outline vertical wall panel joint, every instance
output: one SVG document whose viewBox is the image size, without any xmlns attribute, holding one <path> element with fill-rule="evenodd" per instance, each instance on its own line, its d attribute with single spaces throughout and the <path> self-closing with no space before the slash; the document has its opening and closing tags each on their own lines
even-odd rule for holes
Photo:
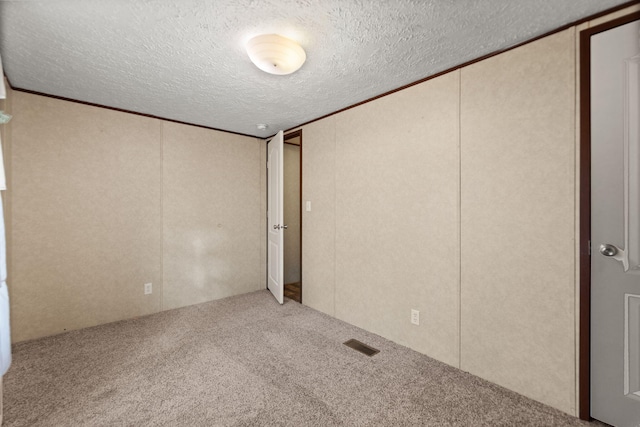
<svg viewBox="0 0 640 427">
<path fill-rule="evenodd" d="M 164 122 L 160 120 L 160 195 L 160 249 L 160 271 L 161 277 L 159 303 L 159 312 L 164 310 L 165 273 L 164 268 L 164 189 L 163 185 L 164 177 Z"/>
<path fill-rule="evenodd" d="M 461 208 L 462 202 L 462 128 L 461 122 L 462 120 L 461 108 L 462 98 L 462 70 L 458 69 L 458 115 L 457 119 L 458 131 L 458 182 L 457 189 L 458 193 L 457 208 L 458 219 L 457 223 L 458 239 L 457 243 L 458 251 L 458 281 L 457 286 L 458 320 L 457 336 L 458 364 L 459 369 L 462 365 L 462 315 L 461 311 L 462 307 L 461 299 L 462 283 L 462 212 Z"/>
<path fill-rule="evenodd" d="M 337 189 L 336 180 L 337 172 L 336 168 L 337 160 L 337 122 L 334 118 L 332 121 L 333 125 L 333 193 L 334 197 L 333 210 L 334 223 L 333 232 L 333 305 L 333 316 L 337 317 L 336 299 L 337 287 L 337 258 L 336 254 L 337 248 L 336 240 L 337 234 Z"/>
</svg>

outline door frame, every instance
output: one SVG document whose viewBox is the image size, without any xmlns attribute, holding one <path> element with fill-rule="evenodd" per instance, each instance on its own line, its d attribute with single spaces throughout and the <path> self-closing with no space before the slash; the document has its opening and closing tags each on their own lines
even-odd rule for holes
<svg viewBox="0 0 640 427">
<path fill-rule="evenodd" d="M 288 140 L 299 137 L 300 142 L 299 146 L 300 148 L 299 153 L 300 159 L 299 163 L 300 167 L 299 174 L 299 181 L 300 203 L 299 207 L 300 229 L 300 293 L 300 302 L 302 305 L 303 297 L 303 282 L 302 278 L 303 268 L 302 258 L 303 244 L 303 240 L 302 236 L 303 230 L 303 200 L 302 196 L 303 192 L 303 176 L 302 172 L 303 164 L 303 143 L 302 129 L 297 130 L 283 135 L 284 143 L 286 145 Z"/>
<path fill-rule="evenodd" d="M 579 77 L 580 111 L 580 131 L 579 184 L 580 188 L 579 219 L 579 272 L 580 276 L 579 289 L 579 393 L 579 417 L 584 420 L 590 420 L 590 357 L 591 331 L 590 327 L 591 317 L 591 255 L 590 251 L 591 229 L 591 97 L 590 89 L 591 75 L 591 36 L 628 23 L 640 19 L 640 12 L 635 12 L 580 32 L 580 43 L 579 58 L 580 72 Z"/>
</svg>

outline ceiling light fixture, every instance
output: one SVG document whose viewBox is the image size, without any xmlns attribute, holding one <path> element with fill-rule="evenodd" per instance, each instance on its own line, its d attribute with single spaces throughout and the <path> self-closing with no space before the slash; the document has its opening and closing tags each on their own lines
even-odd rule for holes
<svg viewBox="0 0 640 427">
<path fill-rule="evenodd" d="M 268 73 L 279 75 L 285 75 L 290 74 L 296 71 L 302 66 L 306 59 L 306 54 L 302 47 L 294 41 L 285 37 L 275 34 L 266 34 L 256 36 L 248 41 L 246 47 L 247 52 L 252 62 L 260 69 Z"/>
<path fill-rule="evenodd" d="M 268 125 L 266 124 L 257 124 L 256 126 L 258 130 L 266 130 L 268 127 Z"/>
</svg>

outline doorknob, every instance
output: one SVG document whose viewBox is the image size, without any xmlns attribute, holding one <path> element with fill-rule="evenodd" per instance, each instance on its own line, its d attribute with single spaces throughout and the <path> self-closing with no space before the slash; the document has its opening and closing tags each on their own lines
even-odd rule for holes
<svg viewBox="0 0 640 427">
<path fill-rule="evenodd" d="M 288 226 L 286 225 L 282 225 L 281 228 L 284 229 L 288 229 Z"/>
<path fill-rule="evenodd" d="M 609 244 L 601 244 L 599 250 L 602 255 L 609 257 L 615 256 L 618 252 L 617 248 L 613 245 Z"/>
<path fill-rule="evenodd" d="M 286 229 L 289 227 L 286 225 L 282 225 L 282 226 L 278 224 L 273 226 L 273 229 Z"/>
</svg>

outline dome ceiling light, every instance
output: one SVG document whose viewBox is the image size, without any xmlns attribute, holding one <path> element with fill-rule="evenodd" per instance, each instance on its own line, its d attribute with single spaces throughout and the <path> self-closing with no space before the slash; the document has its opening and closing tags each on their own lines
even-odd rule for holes
<svg viewBox="0 0 640 427">
<path fill-rule="evenodd" d="M 270 74 L 283 75 L 291 74 L 299 69 L 304 63 L 306 59 L 306 54 L 302 47 L 294 41 L 285 37 L 275 34 L 265 34 L 256 36 L 251 39 L 247 42 L 246 49 L 250 59 L 258 68 Z"/>
</svg>

